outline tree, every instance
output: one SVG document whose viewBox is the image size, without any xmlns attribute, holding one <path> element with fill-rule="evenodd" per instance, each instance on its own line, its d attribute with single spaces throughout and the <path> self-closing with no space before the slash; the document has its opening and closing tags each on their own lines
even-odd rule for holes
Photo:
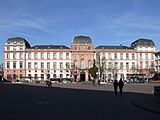
<svg viewBox="0 0 160 120">
<path fill-rule="evenodd" d="M 102 58 L 99 52 L 98 54 L 97 52 L 96 57 L 96 64 L 98 68 L 98 72 L 99 74 L 98 79 L 98 83 L 99 85 L 102 80 L 104 83 L 105 79 L 106 75 L 105 76 L 106 72 L 105 74 L 106 70 L 106 65 L 105 56 L 104 52 L 102 55 Z"/>
<path fill-rule="evenodd" d="M 77 67 L 75 62 L 74 62 L 70 64 L 68 63 L 66 63 L 66 72 L 70 73 L 70 78 L 72 79 L 71 82 L 73 80 L 75 83 L 77 80 Z"/>
<path fill-rule="evenodd" d="M 89 70 L 89 73 L 93 79 L 93 83 L 94 83 L 97 77 L 98 68 L 97 67 L 95 64 L 95 60 L 94 59 L 93 68 L 92 66 Z"/>
</svg>

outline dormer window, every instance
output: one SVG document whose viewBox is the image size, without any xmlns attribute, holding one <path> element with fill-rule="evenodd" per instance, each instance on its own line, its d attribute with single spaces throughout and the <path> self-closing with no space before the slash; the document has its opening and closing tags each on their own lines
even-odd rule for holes
<svg viewBox="0 0 160 120">
<path fill-rule="evenodd" d="M 18 41 L 14 41 L 14 44 L 18 43 L 16 42 Z"/>
</svg>

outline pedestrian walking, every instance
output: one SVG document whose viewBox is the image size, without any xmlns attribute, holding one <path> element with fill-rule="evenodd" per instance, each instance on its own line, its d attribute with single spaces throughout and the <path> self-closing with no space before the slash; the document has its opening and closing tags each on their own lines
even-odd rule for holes
<svg viewBox="0 0 160 120">
<path fill-rule="evenodd" d="M 4 81 L 3 76 L 1 80 L 1 81 L 3 85 L 3 79 Z"/>
<path fill-rule="evenodd" d="M 52 83 L 51 80 L 47 80 L 46 83 L 47 88 L 48 87 L 52 87 Z"/>
<path fill-rule="evenodd" d="M 121 77 L 118 83 L 120 94 L 121 96 L 122 94 L 123 87 L 124 85 L 124 81 L 123 83 L 122 79 Z"/>
<path fill-rule="evenodd" d="M 114 90 L 114 94 L 117 95 L 118 83 L 116 78 L 113 82 Z"/>
</svg>

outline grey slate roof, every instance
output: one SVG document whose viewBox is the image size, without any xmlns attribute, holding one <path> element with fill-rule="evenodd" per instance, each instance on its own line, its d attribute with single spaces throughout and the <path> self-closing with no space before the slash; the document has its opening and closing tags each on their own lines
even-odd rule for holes
<svg viewBox="0 0 160 120">
<path fill-rule="evenodd" d="M 13 37 L 15 38 L 10 38 L 7 40 L 7 44 L 9 42 L 15 42 L 15 40 L 18 44 L 18 42 L 21 43 L 19 42 L 24 42 L 27 48 L 28 47 L 29 49 L 30 45 L 29 42 L 23 38 L 19 37 Z"/>
<path fill-rule="evenodd" d="M 160 56 L 160 51 L 154 54 L 157 56 Z"/>
<path fill-rule="evenodd" d="M 70 49 L 70 48 L 64 45 L 35 45 L 37 46 L 33 46 L 29 49 Z"/>
<path fill-rule="evenodd" d="M 73 44 L 92 44 L 92 41 L 90 37 L 86 36 L 77 36 L 75 37 L 74 38 L 74 39 L 72 43 Z"/>
<path fill-rule="evenodd" d="M 154 42 L 152 40 L 148 39 L 141 38 L 131 43 L 131 47 L 135 47 L 139 45 L 146 46 L 155 46 Z"/>
<path fill-rule="evenodd" d="M 129 49 L 133 49 L 133 48 L 125 46 L 98 46 L 94 49 L 126 49 L 124 50 Z"/>
</svg>

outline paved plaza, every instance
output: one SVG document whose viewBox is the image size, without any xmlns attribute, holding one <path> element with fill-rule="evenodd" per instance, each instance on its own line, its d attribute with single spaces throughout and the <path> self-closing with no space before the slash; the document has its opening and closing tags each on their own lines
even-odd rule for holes
<svg viewBox="0 0 160 120">
<path fill-rule="evenodd" d="M 12 84 L 8 83 L 6 84 L 0 84 L 0 119 L 3 120 L 156 120 L 160 119 L 160 112 L 158 108 L 160 108 L 160 101 L 157 100 L 153 94 L 153 87 L 156 84 L 125 84 L 124 88 L 124 92 L 122 96 L 119 95 L 115 96 L 113 90 L 112 84 L 104 85 L 93 85 L 89 83 L 73 83 L 65 84 L 59 83 L 53 84 L 53 88 L 48 88 L 43 84 Z"/>
</svg>

